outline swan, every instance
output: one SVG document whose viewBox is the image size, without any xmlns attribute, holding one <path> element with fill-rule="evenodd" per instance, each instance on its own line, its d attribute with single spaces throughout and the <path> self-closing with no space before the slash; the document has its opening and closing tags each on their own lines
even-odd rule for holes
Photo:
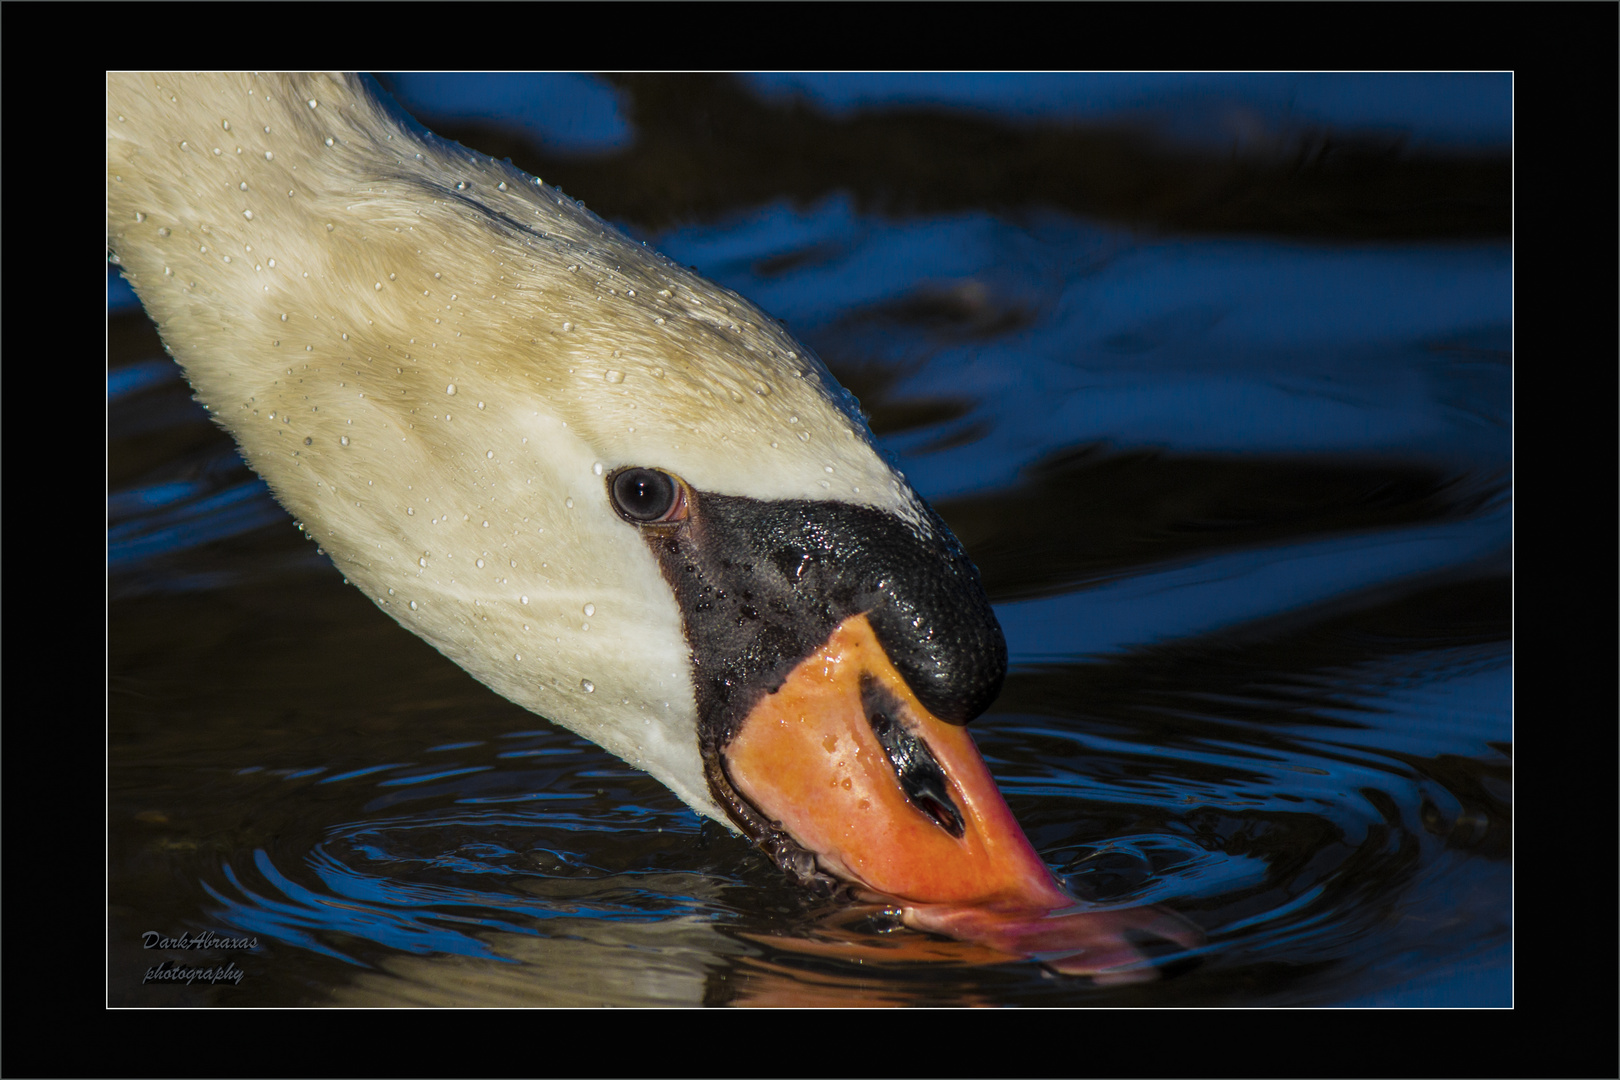
<svg viewBox="0 0 1620 1080">
<path fill-rule="evenodd" d="M 300 524 L 378 608 L 499 694 L 590 739 L 658 779 L 695 810 L 754 842 L 794 879 L 822 891 L 845 886 L 902 903 L 908 923 L 1026 953 L 1074 942 L 1054 912 L 1074 905 L 1020 831 L 964 726 L 996 697 L 1007 666 L 1005 642 L 974 568 L 944 523 L 879 454 L 857 404 L 810 351 L 755 305 L 632 240 L 542 180 L 429 133 L 358 76 L 112 73 L 107 80 L 107 244 L 202 403 Z"/>
</svg>

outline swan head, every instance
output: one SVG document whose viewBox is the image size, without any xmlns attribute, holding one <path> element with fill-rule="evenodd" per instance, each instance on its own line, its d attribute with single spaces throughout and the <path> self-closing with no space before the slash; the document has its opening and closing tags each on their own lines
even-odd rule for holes
<svg viewBox="0 0 1620 1080">
<path fill-rule="evenodd" d="M 1006 670 L 1006 645 L 975 570 L 945 525 L 878 452 L 857 406 L 810 351 L 750 302 L 634 242 L 537 178 L 429 134 L 354 76 L 136 75 L 108 76 L 108 244 L 202 401 L 337 566 L 385 612 L 501 695 L 583 735 L 661 780 L 693 808 L 750 837 L 800 881 L 844 880 L 893 897 L 974 901 L 1017 893 L 1055 907 L 1067 902 L 1010 816 L 963 726 L 992 702 Z"/>
</svg>

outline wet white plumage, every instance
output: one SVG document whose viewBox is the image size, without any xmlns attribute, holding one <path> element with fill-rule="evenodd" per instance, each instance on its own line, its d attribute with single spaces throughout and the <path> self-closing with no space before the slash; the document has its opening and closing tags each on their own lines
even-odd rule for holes
<svg viewBox="0 0 1620 1080">
<path fill-rule="evenodd" d="M 665 468 L 701 490 L 763 498 L 839 498 L 921 520 L 914 494 L 874 451 L 858 410 L 815 358 L 755 306 L 630 240 L 567 197 L 513 167 L 427 134 L 352 76 L 112 74 L 107 81 L 108 244 L 202 401 L 237 440 L 245 456 L 349 578 L 385 611 L 503 696 L 568 726 L 658 777 L 695 808 L 725 822 L 703 783 L 688 651 L 675 602 L 640 534 L 611 510 L 602 476 L 624 464 Z"/>
</svg>

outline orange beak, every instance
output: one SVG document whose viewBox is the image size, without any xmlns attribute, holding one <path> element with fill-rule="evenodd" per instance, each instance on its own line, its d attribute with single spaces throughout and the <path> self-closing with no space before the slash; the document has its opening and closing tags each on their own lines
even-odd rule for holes
<svg viewBox="0 0 1620 1080">
<path fill-rule="evenodd" d="M 1053 879 L 1013 817 L 967 730 L 931 717 L 885 654 L 864 614 L 851 616 L 772 693 L 761 700 L 723 752 L 731 783 L 768 818 L 775 819 L 832 874 L 891 897 L 927 904 L 993 904 L 1015 900 L 1024 907 L 1063 907 L 1075 901 Z M 910 751 L 920 741 L 937 765 L 932 795 L 906 792 L 892 755 L 879 740 L 877 729 L 884 729 L 895 746 L 894 725 L 901 725 Z"/>
<path fill-rule="evenodd" d="M 776 692 L 763 697 L 722 753 L 733 787 L 815 856 L 822 869 L 899 904 L 905 925 L 979 943 L 999 952 L 1039 957 L 1061 971 L 1120 982 L 1153 975 L 1141 969 L 1147 958 L 1125 938 L 1126 931 L 1143 931 L 1192 947 L 1202 938 L 1197 927 L 1160 908 L 1077 910 L 1078 903 L 1056 880 L 1023 834 L 965 728 L 939 721 L 922 706 L 886 655 L 864 614 L 838 625 L 823 646 L 798 665 Z"/>
<path fill-rule="evenodd" d="M 1015 820 L 965 728 L 939 721 L 922 706 L 886 655 L 864 614 L 838 625 L 823 646 L 798 665 L 777 691 L 762 698 L 722 753 L 733 787 L 815 856 L 822 869 L 899 905 L 906 926 L 977 943 L 999 953 L 1036 957 L 1064 973 L 1093 976 L 1098 982 L 1126 982 L 1155 977 L 1148 960 L 1126 934 L 1140 931 L 1191 948 L 1203 941 L 1200 929 L 1176 914 L 1156 907 L 1084 911 L 1047 869 Z"/>
<path fill-rule="evenodd" d="M 886 655 L 864 614 L 838 625 L 823 646 L 798 665 L 776 693 L 764 696 L 722 754 L 734 787 L 767 817 L 775 820 L 830 873 L 889 897 L 920 902 L 978 905 L 1015 901 L 1025 908 L 1067 906 L 1074 902 L 1052 877 L 1020 829 L 965 728 L 937 720 L 919 702 Z M 901 740 L 914 752 L 919 742 L 939 768 L 922 770 L 934 777 L 932 795 L 906 792 L 893 755 L 879 740 L 878 729 L 886 729 L 891 747 Z M 894 726 L 905 729 L 897 741 Z"/>
</svg>

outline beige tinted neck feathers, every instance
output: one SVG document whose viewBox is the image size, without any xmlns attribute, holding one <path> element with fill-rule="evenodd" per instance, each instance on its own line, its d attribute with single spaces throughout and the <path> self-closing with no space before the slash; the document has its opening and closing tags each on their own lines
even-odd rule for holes
<svg viewBox="0 0 1620 1080">
<path fill-rule="evenodd" d="M 516 169 L 430 135 L 352 76 L 120 75 L 108 76 L 108 244 L 203 401 L 288 509 L 308 527 L 348 577 L 394 617 L 507 698 L 570 726 L 660 778 L 691 804 L 723 820 L 705 790 L 695 742 L 689 655 L 671 594 L 640 538 L 607 507 L 603 474 L 625 464 L 664 468 L 703 490 L 766 499 L 835 499 L 879 507 L 921 524 L 913 494 L 875 452 L 857 410 L 816 359 L 756 307 L 628 239 L 564 195 Z"/>
</svg>

